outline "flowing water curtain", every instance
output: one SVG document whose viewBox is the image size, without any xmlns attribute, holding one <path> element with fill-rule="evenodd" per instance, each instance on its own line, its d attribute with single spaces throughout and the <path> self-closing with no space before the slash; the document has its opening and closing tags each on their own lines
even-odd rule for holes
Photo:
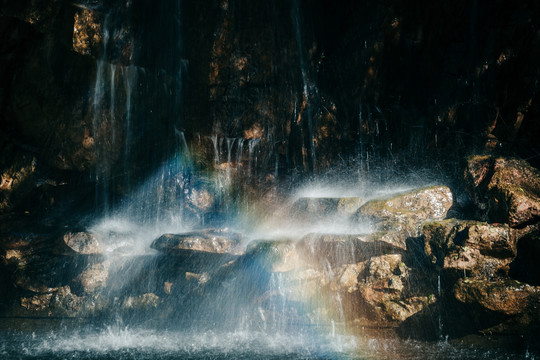
<svg viewBox="0 0 540 360">
<path fill-rule="evenodd" d="M 96 208 L 99 213 L 110 213 L 110 204 L 117 202 L 153 171 L 160 169 L 162 164 L 172 159 L 171 166 L 177 166 L 177 156 L 190 157 L 177 154 L 185 151 L 186 147 L 180 146 L 175 129 L 181 128 L 182 84 L 187 62 L 182 56 L 180 1 L 174 1 L 152 4 L 141 1 L 133 1 L 126 4 L 111 4 L 103 18 L 102 51 L 96 66 L 96 79 L 92 89 L 92 106 L 93 128 L 96 145 L 96 165 L 94 173 L 96 185 Z"/>
</svg>

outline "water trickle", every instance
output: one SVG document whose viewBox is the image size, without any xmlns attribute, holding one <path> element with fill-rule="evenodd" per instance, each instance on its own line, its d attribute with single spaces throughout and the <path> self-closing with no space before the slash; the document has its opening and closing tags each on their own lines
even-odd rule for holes
<svg viewBox="0 0 540 360">
<path fill-rule="evenodd" d="M 226 138 L 227 151 L 227 155 L 226 176 L 226 180 L 229 185 L 231 182 L 231 176 L 232 158 L 233 146 L 236 139 L 234 138 Z"/>
<path fill-rule="evenodd" d="M 302 37 L 299 0 L 294 0 L 292 13 L 299 56 L 300 72 L 301 72 L 302 82 L 303 110 L 306 114 L 305 118 L 307 122 L 308 149 L 306 149 L 309 159 L 308 167 L 311 171 L 315 171 L 316 160 L 313 123 L 311 102 L 310 97 L 311 96 L 310 89 L 310 84 L 308 78 L 308 73 L 307 66 L 304 59 L 304 51 Z M 302 118 L 304 118 L 302 112 L 301 114 Z"/>
<path fill-rule="evenodd" d="M 218 137 L 217 135 L 213 135 L 209 137 L 212 142 L 214 151 L 214 165 L 216 166 L 220 164 L 220 154 L 218 144 Z"/>
<path fill-rule="evenodd" d="M 255 169 L 257 165 L 257 152 L 255 151 L 256 147 L 260 144 L 261 139 L 250 139 L 248 143 L 248 177 L 251 178 L 254 173 Z"/>
<path fill-rule="evenodd" d="M 245 139 L 243 138 L 238 138 L 237 141 L 237 155 L 236 162 L 237 166 L 240 166 L 242 164 L 243 158 L 243 150 Z"/>
</svg>

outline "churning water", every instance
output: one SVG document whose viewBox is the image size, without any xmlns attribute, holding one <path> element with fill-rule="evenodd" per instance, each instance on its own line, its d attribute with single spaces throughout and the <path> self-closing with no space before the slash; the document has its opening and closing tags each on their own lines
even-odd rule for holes
<svg viewBox="0 0 540 360">
<path fill-rule="evenodd" d="M 33 320 L 32 324 L 26 323 L 33 331 L 25 331 L 1 330 L 0 357 L 4 359 L 366 359 L 491 359 L 536 359 L 535 355 L 525 350 L 515 352 L 462 344 L 456 345 L 445 342 L 429 343 L 391 339 L 377 339 L 360 336 L 347 336 L 332 334 L 332 328 L 303 330 L 274 333 L 255 331 L 191 331 L 160 329 L 151 329 L 144 327 L 132 328 L 118 324 L 99 327 L 78 327 L 57 323 L 55 331 L 42 329 L 49 320 Z"/>
</svg>

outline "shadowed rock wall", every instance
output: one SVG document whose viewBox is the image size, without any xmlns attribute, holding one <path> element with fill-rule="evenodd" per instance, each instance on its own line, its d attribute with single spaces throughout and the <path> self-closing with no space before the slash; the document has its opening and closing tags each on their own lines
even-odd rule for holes
<svg viewBox="0 0 540 360">
<path fill-rule="evenodd" d="M 126 194 L 177 149 L 174 130 L 183 131 L 194 154 L 197 168 L 213 168 L 216 164 L 210 136 L 246 141 L 257 140 L 257 175 L 320 171 L 337 164 L 367 170 L 379 166 L 401 169 L 438 162 L 439 171 L 459 176 L 462 157 L 476 151 L 515 153 L 538 165 L 538 109 L 537 88 L 539 69 L 538 5 L 534 2 L 486 1 L 458 1 L 451 4 L 404 0 L 385 2 L 274 1 L 270 3 L 235 0 L 201 2 L 188 0 L 152 5 L 139 1 L 126 2 L 113 0 L 75 3 L 64 1 L 3 3 L 0 24 L 2 34 L 0 88 L 2 149 L 2 212 L 23 207 L 40 197 L 44 209 L 59 203 L 43 189 L 54 192 L 61 184 L 85 191 L 87 198 L 92 200 L 98 173 L 108 179 L 105 187 L 113 201 Z M 96 127 L 96 77 L 100 75 L 99 60 L 109 76 L 104 88 L 108 100 L 99 103 L 100 126 Z M 247 163 L 247 145 L 233 158 Z M 225 162 L 227 149 L 222 140 L 220 162 Z M 114 108 L 109 97 L 116 92 Z M 133 110 L 129 113 L 128 98 Z"/>
</svg>

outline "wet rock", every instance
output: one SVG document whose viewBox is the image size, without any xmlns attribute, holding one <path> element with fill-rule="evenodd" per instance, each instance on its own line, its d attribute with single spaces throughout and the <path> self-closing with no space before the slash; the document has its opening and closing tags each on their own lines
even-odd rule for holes
<svg viewBox="0 0 540 360">
<path fill-rule="evenodd" d="M 360 294 L 366 302 L 375 305 L 390 300 L 395 300 L 399 299 L 404 288 L 403 279 L 407 273 L 406 265 L 402 262 L 401 255 L 397 254 L 392 255 L 385 255 L 371 258 L 368 262 L 366 268 L 366 276 L 359 286 Z"/>
<path fill-rule="evenodd" d="M 88 8 L 82 8 L 77 10 L 74 16 L 73 39 L 73 49 L 74 51 L 83 55 L 93 55 L 95 56 L 100 53 L 100 47 L 103 46 L 103 31 L 102 26 L 103 18 L 103 14 Z"/>
<path fill-rule="evenodd" d="M 87 232 L 67 232 L 63 237 L 63 241 L 69 248 L 77 253 L 85 255 L 98 254 L 103 254 L 103 249 L 101 243 L 95 235 Z"/>
<path fill-rule="evenodd" d="M 404 252 L 400 237 L 397 242 L 393 234 L 382 232 L 378 233 L 361 235 L 337 234 L 321 234 L 317 233 L 305 235 L 299 242 L 297 246 L 300 254 L 306 261 L 314 263 L 327 262 L 333 265 L 351 264 L 366 260 L 374 256 L 392 253 L 399 253 Z"/>
<path fill-rule="evenodd" d="M 432 262 L 442 268 L 449 270 L 457 270 L 470 271 L 469 275 L 479 275 L 490 278 L 503 273 L 508 273 L 508 266 L 516 255 L 515 237 L 508 225 L 501 224 L 495 225 L 483 222 L 449 219 L 441 221 L 435 221 L 424 224 L 422 230 L 425 242 L 425 252 Z"/>
<path fill-rule="evenodd" d="M 53 294 L 51 293 L 45 294 L 37 294 L 30 297 L 21 297 L 21 305 L 25 310 L 36 312 L 45 310 L 49 308 Z"/>
<path fill-rule="evenodd" d="M 168 295 L 170 295 L 172 291 L 171 291 L 174 284 L 174 283 L 169 281 L 165 281 L 163 284 L 163 292 Z"/>
<path fill-rule="evenodd" d="M 391 254 L 374 257 L 364 263 L 363 270 L 359 275 L 355 286 L 358 290 L 358 296 L 379 325 L 389 321 L 395 324 L 404 321 L 436 301 L 430 293 L 430 289 L 425 287 L 424 280 L 417 284 L 417 280 L 413 273 L 415 271 L 404 263 L 402 255 L 398 254 Z"/>
<path fill-rule="evenodd" d="M 464 303 L 478 305 L 484 309 L 508 315 L 516 315 L 525 312 L 529 306 L 529 302 L 537 301 L 540 292 L 540 288 L 521 283 L 514 280 L 504 279 L 495 281 L 491 281 L 482 279 L 460 279 L 454 287 L 453 292 L 456 299 Z M 536 308 L 536 312 L 540 311 Z"/>
<path fill-rule="evenodd" d="M 125 310 L 142 310 L 147 309 L 154 308 L 158 307 L 162 300 L 156 294 L 152 293 L 147 293 L 137 296 L 130 296 L 125 299 L 121 307 Z"/>
<path fill-rule="evenodd" d="M 352 293 L 358 290 L 358 283 L 361 276 L 365 271 L 367 263 L 365 262 L 354 264 L 349 264 L 344 267 L 341 275 L 339 278 L 339 285 L 343 288 L 349 293 Z"/>
<path fill-rule="evenodd" d="M 103 289 L 107 286 L 107 282 L 109 275 L 109 270 L 110 262 L 103 262 L 101 263 L 93 264 L 86 269 L 73 280 L 74 284 L 79 287 L 83 293 L 93 293 L 101 289 Z"/>
<path fill-rule="evenodd" d="M 239 255 L 243 253 L 242 244 L 242 238 L 240 234 L 223 230 L 205 230 L 201 231 L 197 231 L 180 234 L 165 234 L 153 241 L 151 248 L 164 252 L 170 253 L 181 252 L 187 250 L 223 254 L 230 254 Z"/>
<path fill-rule="evenodd" d="M 192 189 L 188 197 L 191 205 L 198 211 L 208 211 L 214 206 L 215 200 L 214 196 L 206 189 Z"/>
<path fill-rule="evenodd" d="M 434 298 L 430 298 L 429 296 L 423 296 L 419 297 L 413 297 L 401 300 L 395 301 L 387 301 L 381 304 L 381 312 L 384 317 L 392 321 L 398 322 L 402 322 L 406 320 L 412 316 L 420 312 L 435 301 Z"/>
<path fill-rule="evenodd" d="M 190 281 L 194 281 L 198 284 L 196 285 L 201 285 L 209 281 L 209 275 L 208 273 L 204 273 L 200 274 L 190 272 L 186 272 L 185 276 L 186 280 Z"/>
<path fill-rule="evenodd" d="M 50 302 L 49 311 L 53 314 L 57 316 L 80 316 L 84 309 L 85 299 L 84 297 L 80 297 L 72 293 L 70 286 L 63 286 L 54 292 Z"/>
<path fill-rule="evenodd" d="M 491 156 L 472 156 L 467 161 L 467 166 L 465 172 L 465 178 L 466 188 L 474 202 L 480 210 L 484 219 L 494 222 L 508 223 L 511 227 L 519 227 L 538 222 L 540 218 L 540 172 L 523 160 L 510 158 L 499 158 Z"/>
<path fill-rule="evenodd" d="M 336 215 L 347 216 L 356 212 L 361 205 L 365 200 L 359 197 L 328 198 L 324 197 L 302 197 L 295 201 L 295 202 L 292 206 L 292 215 L 296 217 L 307 217 L 305 216 L 323 218 L 332 215 Z"/>
<path fill-rule="evenodd" d="M 417 222 L 428 220 L 444 219 L 448 211 L 453 203 L 452 194 L 449 188 L 444 186 L 434 186 L 415 190 L 400 194 L 394 195 L 384 199 L 377 199 L 369 201 L 358 209 L 356 216 L 361 219 L 368 219 L 378 223 L 388 221 L 402 221 L 406 222 L 410 220 Z"/>
<path fill-rule="evenodd" d="M 246 255 L 252 258 L 256 258 L 258 262 L 260 262 L 266 270 L 273 273 L 276 272 L 285 272 L 300 268 L 304 265 L 304 261 L 301 259 L 298 251 L 296 242 L 288 239 L 284 239 L 280 240 L 255 240 L 249 244 L 246 250 Z"/>
<path fill-rule="evenodd" d="M 518 236 L 517 249 L 517 255 L 514 261 L 510 265 L 510 276 L 518 280 L 534 285 L 540 285 L 540 267 L 538 264 L 538 260 L 540 257 L 540 234 L 536 228 L 535 230 L 524 232 L 526 233 L 520 232 Z"/>
</svg>

